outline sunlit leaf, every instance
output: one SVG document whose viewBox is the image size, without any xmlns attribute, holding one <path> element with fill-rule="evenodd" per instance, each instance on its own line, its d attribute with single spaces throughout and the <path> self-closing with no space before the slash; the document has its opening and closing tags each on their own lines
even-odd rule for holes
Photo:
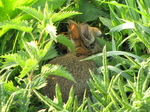
<svg viewBox="0 0 150 112">
<path fill-rule="evenodd" d="M 56 75 L 64 77 L 69 79 L 75 82 L 76 82 L 72 76 L 65 68 L 60 65 L 54 65 L 49 64 L 42 66 L 42 71 L 40 72 L 44 75 Z"/>
<path fill-rule="evenodd" d="M 22 6 L 18 7 L 18 8 L 29 14 L 41 22 L 42 22 L 43 19 L 44 21 L 44 14 L 43 16 L 42 12 L 36 10 L 36 9 L 29 7 L 25 6 Z"/>
<path fill-rule="evenodd" d="M 38 75 L 33 78 L 31 84 L 32 82 L 32 88 L 35 89 L 39 89 L 45 86 L 46 86 L 46 80 L 43 75 Z"/>
<path fill-rule="evenodd" d="M 135 22 L 129 22 L 121 24 L 116 27 L 110 30 L 112 31 L 109 32 L 113 33 L 111 32 L 117 32 L 121 31 L 125 29 L 131 29 L 135 28 L 134 23 Z"/>
<path fill-rule="evenodd" d="M 16 19 L 15 21 L 15 19 L 13 20 L 8 21 L 0 22 L 0 28 L 14 29 L 21 30 L 22 31 L 31 32 L 32 30 L 32 28 L 27 25 L 27 21 L 21 21 Z"/>
<path fill-rule="evenodd" d="M 28 59 L 28 61 L 27 59 L 24 67 L 23 67 L 20 75 L 18 76 L 22 78 L 26 75 L 28 75 L 29 71 L 30 72 L 36 68 L 38 64 L 38 61 L 35 59 Z"/>
<path fill-rule="evenodd" d="M 55 22 L 59 21 L 74 15 L 81 14 L 81 13 L 73 11 L 62 11 L 64 12 L 59 12 L 54 14 L 52 17 L 52 21 Z"/>
<path fill-rule="evenodd" d="M 74 47 L 72 42 L 68 39 L 67 38 L 67 37 L 62 35 L 58 35 L 57 37 L 57 41 L 62 44 L 66 46 L 74 53 L 75 53 L 75 47 Z"/>
</svg>

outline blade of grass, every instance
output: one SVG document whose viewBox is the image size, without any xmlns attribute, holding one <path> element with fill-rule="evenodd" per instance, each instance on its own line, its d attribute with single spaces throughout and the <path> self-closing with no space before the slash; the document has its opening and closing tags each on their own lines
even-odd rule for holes
<svg viewBox="0 0 150 112">
<path fill-rule="evenodd" d="M 138 96 L 138 98 L 142 98 L 143 96 L 142 90 L 144 81 L 145 81 L 144 70 L 142 69 L 144 69 L 142 65 L 138 72 L 137 81 L 136 90 L 138 94 L 137 98 Z"/>
<path fill-rule="evenodd" d="M 2 112 L 9 112 L 10 107 L 13 103 L 14 95 L 15 97 L 16 92 L 15 92 L 13 93 L 12 93 L 6 103 L 2 108 Z"/>
<path fill-rule="evenodd" d="M 127 55 L 134 58 L 140 60 L 138 61 L 143 61 L 143 58 L 140 57 L 131 53 L 126 52 L 122 51 L 108 51 L 107 54 L 107 58 L 108 56 L 119 55 Z M 98 53 L 98 54 L 87 57 L 89 58 L 82 59 L 84 60 L 88 60 L 93 59 L 99 57 L 103 55 L 103 53 Z"/>
<path fill-rule="evenodd" d="M 74 90 L 73 86 L 72 86 L 69 93 L 69 97 L 67 102 L 65 106 L 65 109 L 71 111 L 72 111 L 72 106 L 74 98 Z"/>
<path fill-rule="evenodd" d="M 37 95 L 39 99 L 45 103 L 46 105 L 50 107 L 51 106 L 52 106 L 57 110 L 62 110 L 62 107 L 58 106 L 58 104 L 55 104 L 52 100 L 47 97 L 44 96 L 37 91 L 35 90 L 32 91 Z"/>
<path fill-rule="evenodd" d="M 56 94 L 56 98 L 58 101 L 58 105 L 61 105 L 59 106 L 63 105 L 62 95 L 61 92 L 60 88 L 58 84 L 56 84 L 55 90 Z"/>
<path fill-rule="evenodd" d="M 103 51 L 102 59 L 103 63 L 104 71 L 103 69 L 104 81 L 104 85 L 107 89 L 108 88 L 109 82 L 109 77 L 107 63 L 107 58 L 106 60 L 107 56 L 106 51 L 106 46 L 104 46 Z"/>
<path fill-rule="evenodd" d="M 121 80 L 120 79 L 119 77 L 118 84 L 118 85 L 120 93 L 121 96 L 123 101 L 127 104 L 129 104 L 129 102 L 125 91 L 124 86 Z M 126 105 L 125 104 L 125 106 L 126 106 Z"/>
</svg>

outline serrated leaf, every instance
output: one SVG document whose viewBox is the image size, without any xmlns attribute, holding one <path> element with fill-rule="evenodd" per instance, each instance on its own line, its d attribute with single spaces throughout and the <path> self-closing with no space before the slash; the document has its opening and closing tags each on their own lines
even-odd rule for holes
<svg viewBox="0 0 150 112">
<path fill-rule="evenodd" d="M 21 65 L 19 66 L 24 67 L 24 65 L 26 58 L 22 57 L 21 53 L 17 53 L 13 54 L 9 54 L 1 56 L 0 55 L 1 58 L 5 58 L 5 62 L 3 62 L 3 66 L 0 68 L 6 69 L 10 69 L 8 68 L 14 67 L 18 65 Z"/>
<path fill-rule="evenodd" d="M 41 74 L 46 75 L 56 75 L 64 77 L 73 81 L 76 82 L 74 78 L 72 76 L 65 68 L 60 65 L 54 65 L 48 64 L 43 66 L 42 67 Z"/>
<path fill-rule="evenodd" d="M 83 14 L 75 11 L 62 11 L 64 12 L 59 12 L 54 14 L 52 17 L 52 22 L 56 22 L 64 19 L 74 15 L 81 14 Z"/>
<path fill-rule="evenodd" d="M 43 58 L 42 59 L 42 60 L 46 60 L 51 59 L 58 56 L 58 54 L 56 50 L 56 49 L 53 48 L 55 47 L 50 47 L 52 48 L 49 48 L 47 52 Z M 42 50 L 41 53 L 43 53 Z M 44 50 L 44 52 L 45 52 L 45 51 Z"/>
<path fill-rule="evenodd" d="M 13 19 L 15 20 L 8 21 L 0 22 L 0 28 L 11 29 L 9 28 L 14 29 L 15 29 L 27 32 L 31 32 L 32 30 L 32 28 L 28 26 L 26 21 L 22 21 L 15 19 L 17 20 Z"/>
<path fill-rule="evenodd" d="M 38 75 L 34 77 L 32 83 L 31 81 L 32 85 L 32 88 L 35 89 L 39 89 L 45 86 L 46 86 L 46 80 L 43 75 Z"/>
<path fill-rule="evenodd" d="M 10 92 L 8 93 L 12 93 L 16 91 L 17 90 L 12 81 L 10 81 L 6 83 L 5 81 L 4 85 L 5 91 Z"/>
<path fill-rule="evenodd" d="M 55 34 L 57 34 L 56 29 L 57 28 L 53 25 L 49 24 L 46 25 L 46 30 L 49 34 L 52 40 L 56 41 L 56 39 L 57 35 Z"/>
<path fill-rule="evenodd" d="M 33 90 L 36 95 L 37 95 L 40 100 L 44 102 L 44 103 L 50 107 L 52 106 L 58 111 L 62 110 L 62 109 L 59 105 L 54 103 L 52 100 L 47 97 L 44 96 L 37 91 L 35 90 Z"/>
<path fill-rule="evenodd" d="M 27 13 L 38 20 L 38 21 L 42 22 L 43 18 L 44 20 L 44 15 L 40 12 L 33 8 L 25 6 L 19 6 L 21 7 L 17 7 Z"/>
<path fill-rule="evenodd" d="M 50 6 L 48 7 L 51 7 L 53 11 L 54 10 L 60 8 L 64 3 L 65 2 L 67 1 L 65 0 L 39 0 L 33 5 L 34 7 L 41 6 L 43 8 L 44 8 L 46 1 Z"/>
<path fill-rule="evenodd" d="M 41 49 L 38 54 L 39 56 L 40 61 L 41 59 L 44 60 L 50 59 L 55 57 L 58 56 L 58 55 L 54 47 L 53 41 L 52 40 L 50 41 L 45 45 L 44 49 Z"/>
<path fill-rule="evenodd" d="M 72 43 L 71 40 L 67 39 L 64 35 L 58 35 L 56 39 L 57 39 L 58 42 L 66 46 L 67 47 L 75 54 L 75 48 Z"/>
<path fill-rule="evenodd" d="M 38 60 L 34 59 L 29 59 L 27 60 L 26 61 L 25 65 L 22 69 L 24 70 L 22 70 L 20 75 L 18 76 L 22 78 L 26 75 L 32 70 L 33 70 L 37 67 L 38 63 Z"/>
<path fill-rule="evenodd" d="M 36 42 L 34 41 L 29 42 L 25 42 L 23 41 L 24 46 L 27 53 L 29 54 L 30 58 L 34 59 L 38 59 L 38 55 L 39 49 Z"/>
</svg>

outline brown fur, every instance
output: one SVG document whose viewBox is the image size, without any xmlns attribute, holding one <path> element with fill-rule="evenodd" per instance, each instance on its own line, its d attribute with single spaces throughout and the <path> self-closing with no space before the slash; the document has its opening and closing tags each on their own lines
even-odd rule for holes
<svg viewBox="0 0 150 112">
<path fill-rule="evenodd" d="M 87 94 L 89 94 L 89 91 L 88 86 L 86 82 L 90 77 L 89 69 L 90 69 L 94 72 L 96 72 L 96 66 L 95 62 L 91 60 L 85 61 L 79 61 L 84 58 L 86 57 L 82 56 L 78 57 L 72 53 L 69 53 L 64 56 L 61 56 L 50 61 L 51 64 L 58 64 L 63 66 L 66 67 L 69 72 L 73 74 L 72 75 L 75 79 L 77 83 L 75 83 L 72 81 L 63 77 L 57 76 L 49 76 L 48 79 L 48 84 L 44 89 L 43 91 L 45 95 L 46 95 L 52 99 L 54 99 L 53 98 L 55 94 L 55 87 L 56 83 L 58 83 L 61 89 L 63 100 L 64 101 L 66 102 L 68 98 L 69 92 L 72 85 L 73 85 L 75 93 L 75 95 L 77 95 L 79 99 L 82 99 L 85 89 L 87 90 Z"/>
</svg>

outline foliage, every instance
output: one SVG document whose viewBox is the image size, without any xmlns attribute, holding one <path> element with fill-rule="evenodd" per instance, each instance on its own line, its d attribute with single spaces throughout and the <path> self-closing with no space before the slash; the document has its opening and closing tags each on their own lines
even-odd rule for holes
<svg viewBox="0 0 150 112">
<path fill-rule="evenodd" d="M 112 35 L 113 39 L 117 40 L 115 45 L 115 49 L 118 50 L 122 49 L 123 47 L 126 43 L 128 40 L 129 49 L 124 49 L 127 50 L 133 50 L 134 53 L 138 55 L 143 55 L 141 54 L 142 52 L 146 53 L 146 49 L 148 52 L 149 46 L 149 35 L 150 31 L 149 26 L 149 11 L 147 10 L 149 6 L 149 2 L 145 0 L 144 1 L 132 0 L 125 0 L 125 2 L 126 4 L 117 3 L 116 1 L 106 2 L 103 3 L 107 3 L 110 9 L 110 17 L 109 21 L 105 21 L 105 18 L 101 18 L 100 16 L 100 19 L 104 24 L 110 28 L 110 34 Z M 109 19 L 107 18 L 106 18 L 107 20 Z"/>
<path fill-rule="evenodd" d="M 111 111 L 130 111 L 132 112 L 137 111 L 141 112 L 142 111 L 148 111 L 150 108 L 150 104 L 149 106 L 150 100 L 149 101 L 150 96 L 149 87 L 148 85 L 150 80 L 149 67 L 149 58 L 145 63 L 145 60 L 141 60 L 137 58 L 133 59 L 128 56 L 124 52 L 124 56 L 126 56 L 132 64 L 130 65 L 129 69 L 121 70 L 120 71 L 117 67 L 113 67 L 109 65 L 108 66 L 106 49 L 104 47 L 103 56 L 102 54 L 103 60 L 103 67 L 98 68 L 99 72 L 101 73 L 100 75 L 96 75 L 90 71 L 92 76 L 92 78 L 88 83 L 91 90 L 91 92 L 96 102 L 93 105 L 95 106 L 90 106 L 96 111 L 100 111 L 104 112 Z M 135 68 L 136 68 L 140 69 L 136 71 L 138 73 L 133 72 Z M 134 79 L 130 79 L 130 75 L 134 75 Z M 98 55 L 97 56 L 89 57 L 89 59 L 96 58 Z M 123 66 L 122 62 L 119 64 Z M 110 76 L 112 76 L 111 80 Z"/>
<path fill-rule="evenodd" d="M 150 108 L 150 75 L 149 70 L 150 66 L 149 51 L 150 44 L 149 36 L 150 32 L 149 23 L 149 6 L 150 4 L 148 0 L 127 0 L 123 1 L 119 0 L 73 0 L 75 1 L 67 0 L 26 0 L 22 1 L 16 0 L 11 0 L 7 1 L 3 0 L 0 3 L 1 18 L 0 21 L 0 39 L 1 37 L 0 46 L 1 44 L 0 53 L 0 111 L 10 112 L 13 111 L 24 112 L 31 111 L 71 111 L 75 112 L 86 111 L 98 111 L 102 112 L 115 111 L 128 111 L 135 112 L 148 111 Z M 80 103 L 74 93 L 73 87 L 70 91 L 68 101 L 64 103 L 61 96 L 61 91 L 58 84 L 56 87 L 56 96 L 53 100 L 48 98 L 47 96 L 42 95 L 40 89 L 47 85 L 46 77 L 51 74 L 58 75 L 69 79 L 75 82 L 74 78 L 72 76 L 65 68 L 60 65 L 55 65 L 47 64 L 48 60 L 58 56 L 58 53 L 55 48 L 57 43 L 63 44 L 73 52 L 75 51 L 71 41 L 64 35 L 59 34 L 60 32 L 65 31 L 66 19 L 70 18 L 80 22 L 89 22 L 91 26 L 93 25 L 98 26 L 102 23 L 101 29 L 104 33 L 104 38 L 96 38 L 101 46 L 105 46 L 102 53 L 95 54 L 83 60 L 95 60 L 98 65 L 98 74 L 94 74 L 90 69 L 91 78 L 88 82 L 89 87 L 92 94 L 91 98 L 88 98 L 84 95 L 83 99 Z"/>
<path fill-rule="evenodd" d="M 27 6 L 22 6 L 16 7 L 26 12 L 38 20 L 36 28 L 36 33 L 39 29 L 40 30 L 40 34 L 38 39 L 34 33 L 29 33 L 30 34 L 24 33 L 29 31 L 30 32 L 33 30 L 33 26 L 34 22 L 29 23 L 31 24 L 31 28 L 25 27 L 24 22 L 24 21 L 18 19 L 18 18 L 16 19 L 7 20 L 2 23 L 1 24 L 2 28 L 7 28 L 5 27 L 13 28 L 19 30 L 25 29 L 24 30 L 25 32 L 17 31 L 17 36 L 15 40 L 16 46 L 13 47 L 17 47 L 17 41 L 22 46 L 22 50 L 21 47 L 16 51 L 18 52 L 11 53 L 11 52 L 0 56 L 2 60 L 3 59 L 0 73 L 2 74 L 0 78 L 1 78 L 1 100 L 2 102 L 0 106 L 1 108 L 2 106 L 1 111 L 19 111 L 38 110 L 35 108 L 31 107 L 31 103 L 33 92 L 34 91 L 36 96 L 36 90 L 40 89 L 46 85 L 46 76 L 50 74 L 59 75 L 69 79 L 75 82 L 74 78 L 73 78 L 69 72 L 65 70 L 66 69 L 61 66 L 57 65 L 53 65 L 47 64 L 43 65 L 44 60 L 46 60 L 59 56 L 54 48 L 54 41 L 57 41 L 69 47 L 73 52 L 74 48 L 72 45 L 70 40 L 69 40 L 64 36 L 60 35 L 56 35 L 56 26 L 54 26 L 54 22 L 55 23 L 70 16 L 74 15 L 79 13 L 71 11 L 72 12 L 67 12 L 61 11 L 57 13 L 52 10 L 49 9 L 47 3 L 45 3 L 44 12 L 35 9 Z M 27 14 L 22 14 L 19 18 L 22 18 Z M 5 44 L 2 45 L 5 46 L 7 40 L 4 40 Z M 3 52 L 1 53 L 4 53 L 4 51 L 2 48 Z M 8 33 L 10 35 L 8 30 L 7 29 Z M 47 39 L 47 41 L 44 40 Z M 53 102 L 52 99 L 51 102 Z M 15 106 L 18 105 L 18 107 Z M 49 35 L 49 40 L 48 38 Z M 38 108 L 41 109 L 43 108 Z"/>
</svg>

